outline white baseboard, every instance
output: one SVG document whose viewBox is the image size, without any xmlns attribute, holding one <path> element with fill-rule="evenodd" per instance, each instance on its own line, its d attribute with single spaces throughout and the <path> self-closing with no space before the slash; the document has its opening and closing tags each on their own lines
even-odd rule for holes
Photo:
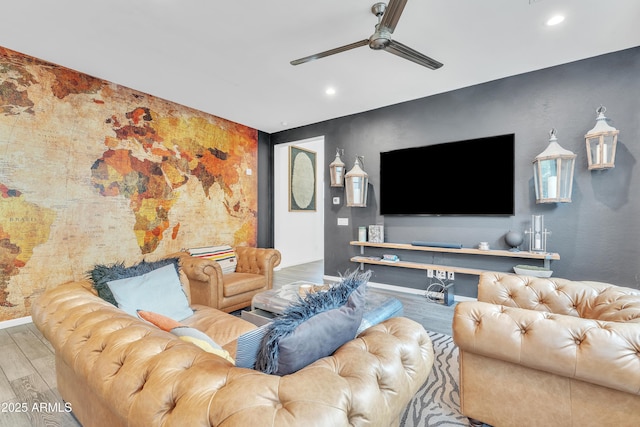
<svg viewBox="0 0 640 427">
<path fill-rule="evenodd" d="M 374 282 L 369 281 L 368 285 L 374 288 L 382 289 L 391 291 L 416 295 L 425 296 L 426 290 L 405 287 Z M 469 297 L 465 296 L 455 295 L 455 301 L 477 301 L 477 298 Z M 330 276 L 326 275 L 322 278 L 328 281 L 337 282 L 341 280 L 341 278 L 336 276 Z"/>
<path fill-rule="evenodd" d="M 25 317 L 19 318 L 3 321 L 0 322 L 0 329 L 4 329 L 29 323 L 33 322 L 32 321 L 32 316 L 29 316 Z"/>
<path fill-rule="evenodd" d="M 461 302 L 466 301 L 477 301 L 477 298 L 464 296 L 459 295 L 455 295 L 455 301 Z"/>
</svg>

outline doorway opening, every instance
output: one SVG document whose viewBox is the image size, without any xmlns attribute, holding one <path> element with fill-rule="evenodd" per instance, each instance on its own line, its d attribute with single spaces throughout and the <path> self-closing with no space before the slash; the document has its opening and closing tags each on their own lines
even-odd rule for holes
<svg viewBox="0 0 640 427">
<path fill-rule="evenodd" d="M 324 136 L 275 145 L 274 153 L 274 247 L 280 251 L 282 255 L 281 268 L 322 260 L 324 256 L 324 145 Z M 290 149 L 291 145 L 315 154 L 315 210 L 290 210 Z"/>
</svg>

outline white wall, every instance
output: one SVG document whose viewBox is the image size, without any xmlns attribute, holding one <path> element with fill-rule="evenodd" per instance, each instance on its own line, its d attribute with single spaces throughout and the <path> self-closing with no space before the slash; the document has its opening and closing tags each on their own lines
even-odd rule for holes
<svg viewBox="0 0 640 427">
<path fill-rule="evenodd" d="M 324 170 L 325 166 L 324 155 L 324 137 L 318 137 L 289 143 L 275 145 L 274 150 L 274 237 L 275 246 L 282 254 L 281 268 L 287 267 L 323 259 L 324 255 Z M 288 199 L 288 189 L 289 148 L 292 145 L 316 152 L 316 212 L 289 212 Z"/>
</svg>

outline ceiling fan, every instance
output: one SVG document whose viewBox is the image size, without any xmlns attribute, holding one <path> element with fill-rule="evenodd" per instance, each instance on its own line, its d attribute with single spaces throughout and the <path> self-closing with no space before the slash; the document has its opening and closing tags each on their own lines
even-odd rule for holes
<svg viewBox="0 0 640 427">
<path fill-rule="evenodd" d="M 443 64 L 397 41 L 392 40 L 391 36 L 398 22 L 408 0 L 390 0 L 388 4 L 380 2 L 376 3 L 371 7 L 371 11 L 378 19 L 374 34 L 367 39 L 291 61 L 291 65 L 298 65 L 339 53 L 367 45 L 374 50 L 383 50 L 431 69 L 437 69 L 443 66 Z"/>
</svg>

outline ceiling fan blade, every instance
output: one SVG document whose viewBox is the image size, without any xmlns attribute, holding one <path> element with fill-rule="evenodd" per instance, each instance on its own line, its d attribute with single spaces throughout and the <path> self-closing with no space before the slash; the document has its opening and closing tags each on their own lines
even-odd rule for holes
<svg viewBox="0 0 640 427">
<path fill-rule="evenodd" d="M 392 34 L 398 22 L 408 0 L 390 0 L 385 11 L 380 23 L 380 27 L 385 28 Z"/>
<path fill-rule="evenodd" d="M 434 70 L 443 66 L 443 64 L 397 41 L 391 40 L 384 50 L 398 56 Z"/>
<path fill-rule="evenodd" d="M 339 53 L 363 46 L 368 45 L 369 41 L 370 40 L 366 39 L 360 41 L 343 46 L 312 55 L 291 61 L 291 65 L 298 65 L 318 59 Z"/>
</svg>

